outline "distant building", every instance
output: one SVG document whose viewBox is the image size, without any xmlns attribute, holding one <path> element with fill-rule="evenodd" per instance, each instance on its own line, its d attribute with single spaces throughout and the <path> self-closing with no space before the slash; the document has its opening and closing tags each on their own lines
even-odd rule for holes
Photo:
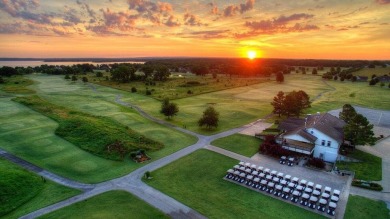
<svg viewBox="0 0 390 219">
<path fill-rule="evenodd" d="M 279 129 L 283 131 L 277 138 L 277 142 L 282 145 L 282 147 L 288 150 L 308 155 L 313 155 L 313 157 L 320 158 L 327 162 L 335 162 L 337 159 L 340 146 L 343 142 L 344 138 L 343 132 L 343 128 L 346 124 L 344 121 L 330 114 L 326 113 L 322 114 L 318 113 L 315 115 L 308 115 L 305 119 L 295 118 L 289 118 L 279 124 Z"/>
</svg>

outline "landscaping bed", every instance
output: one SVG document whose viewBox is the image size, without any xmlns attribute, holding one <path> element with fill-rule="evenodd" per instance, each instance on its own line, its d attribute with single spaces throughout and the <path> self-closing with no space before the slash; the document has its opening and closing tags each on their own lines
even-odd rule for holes
<svg viewBox="0 0 390 219">
<path fill-rule="evenodd" d="M 383 188 L 380 184 L 367 181 L 356 179 L 355 178 L 352 182 L 352 186 L 354 186 L 367 189 L 377 191 L 382 191 L 383 189 Z"/>
</svg>

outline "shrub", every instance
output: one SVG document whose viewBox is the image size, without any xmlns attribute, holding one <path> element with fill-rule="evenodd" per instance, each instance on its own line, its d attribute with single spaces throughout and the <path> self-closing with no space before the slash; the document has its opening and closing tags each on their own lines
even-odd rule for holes
<svg viewBox="0 0 390 219">
<path fill-rule="evenodd" d="M 131 90 L 132 93 L 136 93 L 137 91 L 138 90 L 134 87 L 132 87 Z"/>
<path fill-rule="evenodd" d="M 64 78 L 65 79 L 70 79 L 70 77 L 67 73 Z"/>
<path fill-rule="evenodd" d="M 354 179 L 352 182 L 352 186 L 354 186 L 367 189 L 377 191 L 382 191 L 383 189 L 383 187 L 379 184 L 375 183 L 362 180 L 360 180 Z"/>
<path fill-rule="evenodd" d="M 146 95 L 151 95 L 153 93 L 149 90 L 146 90 Z"/>
<path fill-rule="evenodd" d="M 193 93 L 190 89 L 189 91 L 188 89 L 187 94 L 193 94 Z"/>
<path fill-rule="evenodd" d="M 290 151 L 287 150 L 283 148 L 278 144 L 276 143 L 274 135 L 267 135 L 265 138 L 264 142 L 260 145 L 259 152 L 272 156 L 276 157 L 285 156 L 289 156 L 291 155 Z"/>
<path fill-rule="evenodd" d="M 97 72 L 96 75 L 96 77 L 103 77 L 103 73 L 101 72 Z"/>
<path fill-rule="evenodd" d="M 310 166 L 314 166 L 314 167 L 322 169 L 325 168 L 325 163 L 322 159 L 318 158 L 310 158 L 308 162 L 308 163 Z"/>
</svg>

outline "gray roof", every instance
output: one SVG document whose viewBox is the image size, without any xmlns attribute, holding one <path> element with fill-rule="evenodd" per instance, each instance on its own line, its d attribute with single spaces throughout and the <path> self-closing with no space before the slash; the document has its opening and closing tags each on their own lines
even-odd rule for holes
<svg viewBox="0 0 390 219">
<path fill-rule="evenodd" d="M 296 118 L 289 118 L 279 124 L 279 129 L 286 131 L 285 135 L 293 134 L 297 134 L 311 142 L 315 142 L 317 139 L 317 137 L 311 134 L 306 131 L 307 128 L 314 128 L 318 130 L 332 138 L 341 143 L 343 139 L 343 128 L 346 123 L 342 120 L 328 113 L 323 113 L 325 114 L 320 114 L 310 115 L 304 119 Z"/>
</svg>

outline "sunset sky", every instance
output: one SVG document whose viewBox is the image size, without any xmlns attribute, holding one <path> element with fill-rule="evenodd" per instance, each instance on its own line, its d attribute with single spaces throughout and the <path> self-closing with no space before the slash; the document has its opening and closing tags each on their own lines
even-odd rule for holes
<svg viewBox="0 0 390 219">
<path fill-rule="evenodd" d="M 207 0 L 189 1 L 173 0 L 167 1 L 129 0 L 0 0 L 0 57 L 125 57 L 164 57 L 168 56 L 213 57 L 244 57 L 250 49 L 257 52 L 257 57 L 276 58 L 352 59 L 390 59 L 390 0 L 302 0 L 296 1 L 274 0 Z"/>
</svg>

